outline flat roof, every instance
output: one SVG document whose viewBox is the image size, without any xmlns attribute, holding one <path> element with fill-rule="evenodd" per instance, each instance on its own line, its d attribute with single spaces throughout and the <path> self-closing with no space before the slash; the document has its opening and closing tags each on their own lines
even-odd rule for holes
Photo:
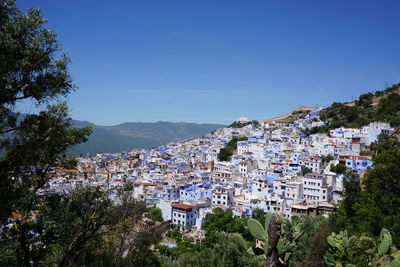
<svg viewBox="0 0 400 267">
<path fill-rule="evenodd" d="M 182 209 L 184 210 L 193 208 L 193 206 L 185 204 L 179 203 L 175 204 L 172 205 L 173 208 Z"/>
</svg>

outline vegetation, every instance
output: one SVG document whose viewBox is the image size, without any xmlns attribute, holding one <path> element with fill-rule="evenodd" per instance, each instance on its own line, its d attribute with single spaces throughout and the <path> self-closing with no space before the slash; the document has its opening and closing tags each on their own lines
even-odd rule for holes
<svg viewBox="0 0 400 267">
<path fill-rule="evenodd" d="M 302 170 L 302 174 L 303 176 L 307 174 L 308 173 L 312 173 L 312 170 L 311 169 L 307 167 L 303 167 Z"/>
<path fill-rule="evenodd" d="M 311 128 L 307 128 L 301 131 L 306 135 L 307 136 L 308 136 L 319 133 L 325 134 L 329 134 L 330 127 L 329 129 L 329 127 L 324 125 L 325 126 L 316 126 Z"/>
<path fill-rule="evenodd" d="M 215 242 L 215 236 L 217 232 L 235 233 L 239 233 L 243 235 L 246 240 L 250 241 L 252 240 L 251 235 L 249 231 L 246 227 L 246 219 L 234 216 L 232 210 L 224 211 L 219 208 L 215 208 L 212 213 L 207 214 L 202 224 L 202 228 L 205 232 L 204 244 L 209 245 Z"/>
<path fill-rule="evenodd" d="M 255 120 L 253 120 L 251 121 L 243 122 L 235 121 L 231 124 L 226 128 L 242 128 L 248 125 L 253 125 L 255 127 L 259 127 L 260 125 L 259 121 Z"/>
<path fill-rule="evenodd" d="M 156 246 L 161 256 L 160 261 L 163 266 L 262 266 L 262 260 L 251 255 L 242 249 L 242 244 L 238 241 L 237 236 L 239 233 L 246 237 L 248 241 L 253 241 L 250 233 L 246 228 L 246 223 L 247 219 L 239 217 L 233 215 L 231 210 L 226 211 L 216 208 L 212 213 L 207 214 L 202 226 L 205 231 L 205 239 L 200 243 L 194 244 L 186 239 L 177 231 L 171 231 L 167 233 L 168 236 L 175 239 L 177 246 L 172 248 L 162 245 Z"/>
<path fill-rule="evenodd" d="M 76 169 L 76 168 L 78 161 L 76 158 L 72 157 L 70 157 L 63 159 L 63 160 L 60 165 L 62 168 L 69 169 Z"/>
<path fill-rule="evenodd" d="M 40 194 L 39 189 L 43 188 L 52 177 L 56 167 L 73 168 L 77 165 L 74 158 L 65 158 L 65 153 L 75 145 L 87 140 L 91 131 L 91 127 L 73 128 L 66 103 L 62 101 L 69 93 L 75 89 L 67 69 L 69 59 L 56 39 L 56 34 L 45 27 L 46 23 L 38 9 L 29 9 L 25 15 L 17 7 L 14 1 L 0 0 L 0 149 L 3 153 L 0 162 L 0 266 L 140 266 L 157 263 L 149 245 L 157 241 L 164 226 L 149 220 L 144 220 L 143 216 L 147 211 L 145 204 L 133 199 L 131 191 L 119 191 L 117 205 L 110 200 L 107 192 L 98 188 L 83 188 L 57 194 Z M 21 101 L 34 104 L 39 112 L 21 115 L 17 113 L 17 108 Z"/>
<path fill-rule="evenodd" d="M 359 235 L 363 233 L 367 233 L 375 237 L 379 236 L 381 229 L 384 228 L 388 229 L 392 234 L 394 245 L 400 246 L 400 210 L 396 208 L 400 203 L 400 185 L 399 181 L 400 173 L 400 144 L 398 141 L 386 139 L 381 137 L 377 143 L 371 146 L 377 154 L 373 158 L 374 164 L 374 168 L 369 170 L 361 181 L 355 177 L 345 182 L 346 198 L 339 208 L 336 218 L 339 227 L 349 230 L 351 234 Z"/>
<path fill-rule="evenodd" d="M 349 237 L 347 231 L 342 231 L 338 234 L 332 233 L 327 239 L 329 246 L 329 250 L 325 255 L 325 264 L 328 266 L 389 266 L 395 267 L 400 265 L 400 252 L 393 246 L 390 232 L 384 228 L 381 231 L 378 244 L 371 238 L 367 236 L 359 236 L 361 237 L 353 236 Z"/>
<path fill-rule="evenodd" d="M 232 156 L 237 149 L 237 142 L 240 141 L 245 141 L 249 139 L 246 137 L 240 137 L 238 138 L 234 138 L 230 140 L 224 148 L 220 149 L 220 151 L 218 155 L 218 160 L 221 161 L 229 161 L 231 156 Z"/>
<path fill-rule="evenodd" d="M 161 222 L 165 220 L 163 219 L 161 209 L 160 209 L 156 207 L 151 207 L 153 208 L 150 208 L 148 212 L 148 216 L 151 220 Z"/>
<path fill-rule="evenodd" d="M 249 247 L 245 241 L 240 235 L 236 236 L 237 242 L 250 254 L 255 256 L 264 254 L 265 266 L 318 266 L 322 263 L 324 250 L 314 250 L 310 249 L 310 243 L 312 239 L 323 237 L 322 240 L 326 239 L 329 232 L 325 231 L 320 232 L 320 229 L 325 229 L 329 224 L 325 218 L 321 217 L 314 218 L 308 217 L 301 217 L 293 216 L 291 220 L 276 214 L 267 213 L 265 217 L 264 226 L 256 219 L 249 219 L 247 223 L 250 231 L 254 238 L 262 242 L 262 246 Z M 322 241 L 323 245 L 327 241 Z M 317 244 L 321 244 L 320 242 L 316 241 Z M 314 258 L 312 260 L 311 254 Z M 330 230 L 331 228 L 326 228 Z"/>
<path fill-rule="evenodd" d="M 335 164 L 337 165 L 331 164 L 330 167 L 330 171 L 333 172 L 337 173 L 338 174 L 343 174 L 345 173 L 347 169 L 345 165 L 341 164 Z"/>
<path fill-rule="evenodd" d="M 187 241 L 179 242 L 176 248 L 169 248 L 165 246 L 158 246 L 158 249 L 162 257 L 159 259 L 163 266 L 185 267 L 188 266 L 193 267 L 226 266 L 259 267 L 263 266 L 262 259 L 254 257 L 246 252 L 237 241 L 236 235 L 223 232 L 217 232 L 215 235 L 215 243 L 207 245 L 201 244 L 193 244 Z"/>
<path fill-rule="evenodd" d="M 368 124 L 368 123 L 378 121 L 388 122 L 393 126 L 400 126 L 400 93 L 399 95 L 400 84 L 396 84 L 383 91 L 378 91 L 374 94 L 370 93 L 363 94 L 352 104 L 348 104 L 335 102 L 329 107 L 321 111 L 321 118 L 327 125 L 330 129 L 340 127 L 349 127 L 358 128 Z"/>
</svg>

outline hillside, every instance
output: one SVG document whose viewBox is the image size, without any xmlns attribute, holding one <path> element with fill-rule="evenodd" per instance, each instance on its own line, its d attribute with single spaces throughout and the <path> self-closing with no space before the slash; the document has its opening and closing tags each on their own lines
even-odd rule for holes
<svg viewBox="0 0 400 267">
<path fill-rule="evenodd" d="M 84 121 L 78 121 L 74 120 L 72 124 L 76 127 L 92 126 L 93 130 L 88 142 L 75 146 L 68 154 L 82 154 L 102 152 L 115 152 L 128 151 L 137 148 L 149 148 L 158 146 L 170 142 L 177 141 L 197 136 L 201 136 L 219 128 L 225 127 L 225 125 L 215 124 L 203 124 L 179 122 L 167 122 L 161 121 L 153 123 L 133 122 L 129 122 L 111 126 L 104 126 L 96 125 L 92 123 Z"/>
<path fill-rule="evenodd" d="M 358 128 L 375 121 L 380 121 L 389 123 L 393 126 L 400 126 L 400 84 L 396 84 L 390 87 L 389 87 L 382 91 L 378 91 L 374 93 L 368 93 L 360 95 L 357 101 L 344 103 L 336 102 L 321 111 L 321 119 L 326 123 L 329 128 L 344 127 L 351 127 Z"/>
<path fill-rule="evenodd" d="M 292 123 L 296 120 L 303 118 L 309 113 L 317 109 L 318 108 L 301 106 L 300 107 L 284 115 L 264 120 L 264 122 L 270 122 L 275 121 Z"/>
</svg>

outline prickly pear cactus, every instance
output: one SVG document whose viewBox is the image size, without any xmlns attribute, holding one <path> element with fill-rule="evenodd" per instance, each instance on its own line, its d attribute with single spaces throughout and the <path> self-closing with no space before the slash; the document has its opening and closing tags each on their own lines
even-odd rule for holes
<svg viewBox="0 0 400 267">
<path fill-rule="evenodd" d="M 396 259 L 395 259 L 390 263 L 389 267 L 400 267 L 400 260 Z"/>
<path fill-rule="evenodd" d="M 280 263 L 280 266 L 288 266 L 290 258 L 297 247 L 297 240 L 303 235 L 303 219 L 294 215 L 291 221 L 277 214 L 267 213 L 265 220 L 265 224 L 264 228 L 260 222 L 252 218 L 248 220 L 247 225 L 249 230 L 253 237 L 264 242 L 263 249 L 253 247 L 247 248 L 247 252 L 252 255 L 257 255 L 264 254 L 268 266 L 276 266 Z M 235 243 L 244 244 L 242 240 L 235 236 Z M 289 231 L 285 233 L 285 227 Z M 246 248 L 242 244 L 241 247 Z"/>
<path fill-rule="evenodd" d="M 238 244 L 241 248 L 247 250 L 247 243 L 241 235 L 237 233 L 233 233 L 232 236 L 233 241 Z"/>
<path fill-rule="evenodd" d="M 268 237 L 269 226 L 272 219 L 273 218 L 273 214 L 271 213 L 267 213 L 266 216 L 265 220 L 265 224 L 264 227 L 267 235 Z"/>
<path fill-rule="evenodd" d="M 390 232 L 386 229 L 382 229 L 380 236 L 380 241 L 377 247 L 372 238 L 364 236 L 359 237 L 353 236 L 348 238 L 346 230 L 338 234 L 333 233 L 326 239 L 330 247 L 329 251 L 324 256 L 325 264 L 328 266 L 367 266 L 365 265 L 376 267 L 400 267 L 400 253 L 392 244 L 392 240 Z"/>
<path fill-rule="evenodd" d="M 389 253 L 391 245 L 392 245 L 392 240 L 390 232 L 386 229 L 384 227 L 381 231 L 380 236 L 380 242 L 378 248 L 378 253 L 381 257 L 382 256 Z"/>
<path fill-rule="evenodd" d="M 255 219 L 251 218 L 252 219 L 249 219 L 247 223 L 249 230 L 253 236 L 254 237 L 265 242 L 267 242 L 268 238 L 267 233 L 259 221 Z"/>
</svg>

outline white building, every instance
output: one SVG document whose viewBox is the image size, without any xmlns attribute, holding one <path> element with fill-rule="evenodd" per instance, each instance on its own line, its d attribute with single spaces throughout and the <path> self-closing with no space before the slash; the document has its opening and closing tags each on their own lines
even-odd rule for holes
<svg viewBox="0 0 400 267">
<path fill-rule="evenodd" d="M 183 231 L 187 229 L 187 228 L 191 226 L 195 226 L 196 223 L 197 213 L 194 207 L 191 205 L 184 204 L 180 203 L 177 203 L 172 205 L 171 217 L 172 222 L 179 230 Z"/>
<path fill-rule="evenodd" d="M 326 176 L 322 174 L 309 173 L 308 172 L 303 179 L 303 187 L 304 199 L 320 201 L 319 202 L 327 201 L 330 199 L 330 195 L 332 192 L 332 186 L 328 186 Z"/>
</svg>

